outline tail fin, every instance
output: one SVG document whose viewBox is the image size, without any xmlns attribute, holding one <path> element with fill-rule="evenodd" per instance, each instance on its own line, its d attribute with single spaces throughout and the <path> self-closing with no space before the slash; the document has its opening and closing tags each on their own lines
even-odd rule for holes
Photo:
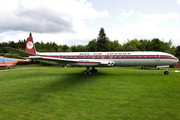
<svg viewBox="0 0 180 120">
<path fill-rule="evenodd" d="M 33 42 L 33 38 L 31 36 L 27 38 L 26 45 L 25 52 L 32 54 L 34 54 L 35 56 L 36 52 L 35 47 Z"/>
</svg>

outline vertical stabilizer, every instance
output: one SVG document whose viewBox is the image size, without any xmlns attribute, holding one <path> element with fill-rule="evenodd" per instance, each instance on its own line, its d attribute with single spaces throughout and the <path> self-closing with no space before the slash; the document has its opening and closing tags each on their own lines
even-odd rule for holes
<svg viewBox="0 0 180 120">
<path fill-rule="evenodd" d="M 33 41 L 33 39 L 30 32 L 30 37 L 27 38 L 26 45 L 25 52 L 32 54 L 34 54 L 35 56 L 36 52 L 35 47 Z"/>
</svg>

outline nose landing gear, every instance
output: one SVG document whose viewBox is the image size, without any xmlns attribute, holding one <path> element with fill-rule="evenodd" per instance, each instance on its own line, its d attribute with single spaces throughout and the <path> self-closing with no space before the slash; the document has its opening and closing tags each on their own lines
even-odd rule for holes
<svg viewBox="0 0 180 120">
<path fill-rule="evenodd" d="M 164 74 L 167 75 L 169 74 L 168 69 L 167 67 L 165 72 L 164 70 Z"/>
<path fill-rule="evenodd" d="M 164 74 L 167 75 L 170 73 L 168 71 L 164 71 Z"/>
</svg>

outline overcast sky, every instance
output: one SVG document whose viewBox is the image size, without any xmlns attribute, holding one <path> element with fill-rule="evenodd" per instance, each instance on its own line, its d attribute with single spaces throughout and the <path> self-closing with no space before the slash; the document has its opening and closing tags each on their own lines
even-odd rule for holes
<svg viewBox="0 0 180 120">
<path fill-rule="evenodd" d="M 29 36 L 29 32 L 31 32 L 35 43 L 36 42 L 39 41 L 39 42 L 43 41 L 44 43 L 52 41 L 58 44 L 67 44 L 68 46 L 77 45 L 86 45 L 91 39 L 97 38 L 100 29 L 102 26 L 105 30 L 107 36 L 112 40 L 119 40 L 119 43 L 123 44 L 128 39 L 149 39 L 158 38 L 165 41 L 169 41 L 170 39 L 173 41 L 173 45 L 180 45 L 180 0 L 0 0 L 0 42 L 4 42 L 13 41 L 17 42 L 19 40 L 25 39 Z"/>
</svg>

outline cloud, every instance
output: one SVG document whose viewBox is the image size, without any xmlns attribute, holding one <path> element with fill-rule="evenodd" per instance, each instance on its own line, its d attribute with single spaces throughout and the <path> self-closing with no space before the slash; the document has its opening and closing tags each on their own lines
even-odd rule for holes
<svg viewBox="0 0 180 120">
<path fill-rule="evenodd" d="M 121 15 L 122 16 L 129 17 L 132 13 L 133 15 L 133 10 L 131 10 L 131 11 L 126 13 L 124 10 L 125 9 L 120 9 L 122 10 Z"/>
<path fill-rule="evenodd" d="M 176 19 L 176 21 L 179 17 L 179 14 L 175 13 L 169 13 L 165 14 L 149 14 L 141 15 L 141 20 L 137 21 L 132 24 L 129 24 L 127 23 L 118 27 L 111 28 L 107 30 L 106 34 L 108 35 L 111 40 L 119 40 L 119 43 L 123 44 L 127 39 L 148 39 L 158 38 L 162 40 L 168 41 L 171 39 L 173 40 L 173 44 L 178 45 L 180 45 L 180 43 L 179 39 L 180 39 L 178 31 L 180 31 L 180 27 L 178 26 L 174 28 L 172 27 L 168 27 L 164 26 L 162 27 L 164 28 L 156 26 L 159 24 L 166 24 L 172 19 Z M 130 17 L 132 20 L 131 16 Z M 134 13 L 135 15 L 135 12 Z M 133 17 L 133 14 L 132 15 Z M 134 19 L 133 20 L 134 22 Z"/>
<path fill-rule="evenodd" d="M 127 42 L 127 39 L 131 40 L 134 39 L 139 39 L 137 40 L 144 39 L 148 39 L 159 38 L 160 40 L 169 41 L 171 38 L 173 41 L 173 45 L 180 45 L 180 43 L 179 39 L 180 39 L 178 31 L 180 31 L 180 28 L 157 28 L 153 26 L 145 25 L 147 24 L 135 23 L 137 24 L 129 25 L 125 25 L 118 28 L 111 28 L 107 30 L 106 29 L 106 34 L 108 35 L 111 40 L 119 40 L 119 43 L 122 44 L 125 42 Z"/>
<path fill-rule="evenodd" d="M 83 30 L 79 32 L 73 33 L 66 33 L 68 32 L 61 34 L 63 33 L 53 33 L 45 34 L 32 32 L 32 35 L 34 42 L 43 42 L 45 43 L 50 42 L 54 42 L 58 44 L 59 45 L 67 44 L 68 46 L 79 45 L 87 45 L 89 41 L 93 39 L 93 37 L 96 37 L 99 31 L 100 30 L 96 30 L 86 29 L 83 32 Z M 1 32 L 0 37 L 0 38 L 4 38 L 0 42 L 6 42 L 11 41 L 18 42 L 19 40 L 23 40 L 28 38 L 29 36 L 29 32 L 25 32 L 21 31 L 18 32 L 14 31 L 10 31 L 12 32 L 7 32 L 2 34 Z"/>
<path fill-rule="evenodd" d="M 41 33 L 72 33 L 76 32 L 81 28 L 85 28 L 84 24 L 82 20 L 83 19 L 95 19 L 100 17 L 104 17 L 109 15 L 107 10 L 100 11 L 100 12 L 95 10 L 92 6 L 93 5 L 85 0 L 75 1 L 77 0 L 68 0 L 64 1 L 54 0 L 45 0 L 47 1 L 41 0 L 22 0 L 24 1 L 18 0 L 1 0 L 0 3 L 0 32 L 15 31 L 23 31 Z"/>
<path fill-rule="evenodd" d="M 93 5 L 85 0 L 63 0 L 65 1 L 59 0 L 30 0 L 0 0 L 0 42 L 17 41 L 20 39 L 25 39 L 29 36 L 29 32 L 32 32 L 33 37 L 35 42 L 39 41 L 39 42 L 43 41 L 44 43 L 52 41 L 56 42 L 58 44 L 76 45 L 82 44 L 84 45 L 88 43 L 88 41 L 96 37 L 99 31 L 97 30 L 87 29 L 84 23 L 83 19 L 89 19 L 93 20 L 98 18 L 110 16 L 107 10 L 103 10 L 99 11 L 93 8 Z"/>
<path fill-rule="evenodd" d="M 180 4 L 180 0 L 177 0 L 177 3 Z"/>
<path fill-rule="evenodd" d="M 148 15 L 150 14 L 146 15 L 142 15 L 142 22 L 145 21 L 143 22 L 147 22 L 151 25 L 154 25 L 159 23 L 162 22 L 166 22 L 170 19 L 178 19 L 179 18 L 179 14 L 175 13 L 169 13 L 165 14 L 154 14 Z"/>
<path fill-rule="evenodd" d="M 166 22 L 164 21 L 166 21 L 164 17 L 164 15 L 155 14 L 149 15 L 150 14 L 147 15 L 143 15 L 142 18 L 142 22 L 147 22 L 151 25 L 157 24 L 158 23 L 162 21 Z"/>
<path fill-rule="evenodd" d="M 29 36 L 29 32 L 32 32 L 33 38 L 35 42 L 39 41 L 39 42 L 43 41 L 44 43 L 52 41 L 58 44 L 67 44 L 68 46 L 77 45 L 87 45 L 89 41 L 98 37 L 99 29 L 89 29 L 85 26 L 84 21 L 86 19 L 97 21 L 95 19 L 110 16 L 107 10 L 98 11 L 93 7 L 92 3 L 88 2 L 85 0 L 63 0 L 65 1 L 57 0 L 20 0 L 0 0 L 0 42 L 7 42 L 11 40 L 16 41 L 20 39 L 25 39 Z M 180 27 L 176 25 L 174 29 L 172 25 L 176 24 L 179 19 L 179 14 L 175 13 L 153 14 L 145 14 L 145 12 L 129 11 L 123 9 L 118 17 L 120 22 L 117 22 L 117 25 L 114 27 L 105 28 L 106 35 L 112 40 L 119 40 L 120 43 L 122 43 L 128 39 L 135 39 L 133 38 L 142 39 L 152 39 L 155 37 L 166 40 L 172 39 L 174 42 L 174 44 L 180 44 L 179 39 L 180 39 L 178 31 L 180 31 Z M 110 23 L 113 18 L 109 17 L 107 21 Z M 166 24 L 169 25 L 169 28 L 166 27 Z M 99 23 L 95 25 L 99 26 Z M 173 22 L 170 21 L 173 20 Z"/>
<path fill-rule="evenodd" d="M 179 18 L 179 14 L 175 13 L 169 13 L 165 15 L 166 18 L 171 19 L 171 18 L 178 19 Z"/>
</svg>

